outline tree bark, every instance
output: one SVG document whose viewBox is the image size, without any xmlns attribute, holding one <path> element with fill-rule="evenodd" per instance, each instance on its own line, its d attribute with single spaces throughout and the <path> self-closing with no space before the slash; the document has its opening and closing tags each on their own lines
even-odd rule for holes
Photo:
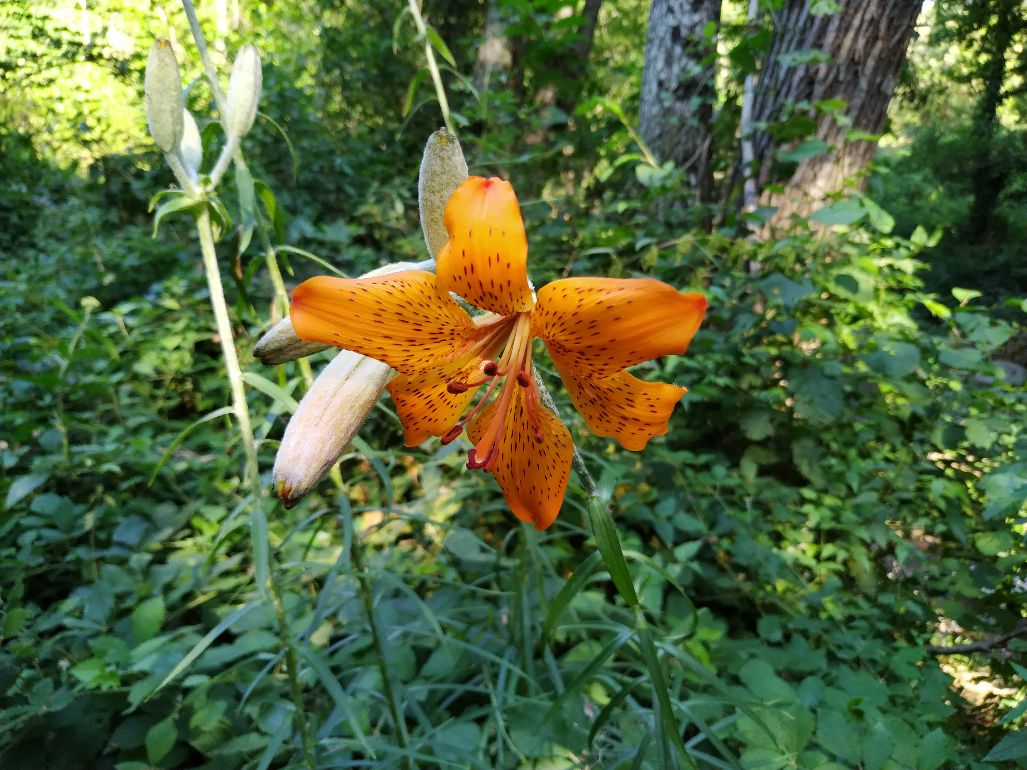
<svg viewBox="0 0 1027 770">
<path fill-rule="evenodd" d="M 986 60 L 982 66 L 983 90 L 974 123 L 976 136 L 973 181 L 974 201 L 966 228 L 968 238 L 975 242 L 983 238 L 991 229 L 995 207 L 1007 182 L 1008 171 L 1000 167 L 994 156 L 994 149 L 998 107 L 1003 97 L 1002 91 L 1007 75 L 1006 60 L 1016 32 L 1023 28 L 1019 0 L 999 0 L 992 5 L 992 23 L 985 27 L 981 48 Z"/>
<path fill-rule="evenodd" d="M 653 0 L 650 11 L 644 66 L 639 122 L 641 135 L 657 159 L 663 162 L 670 160 L 690 173 L 700 201 L 709 201 L 712 197 L 712 110 L 715 93 L 714 72 L 714 41 L 705 35 L 708 23 L 719 27 L 721 0 Z"/>
<path fill-rule="evenodd" d="M 804 217 L 816 210 L 828 195 L 853 182 L 860 188 L 864 180 L 856 178 L 872 158 L 876 148 L 876 138 L 885 128 L 888 108 L 922 0 L 838 0 L 839 10 L 832 14 L 811 14 L 811 0 L 787 0 L 774 17 L 774 32 L 769 52 L 755 88 L 753 114 L 755 124 L 771 128 L 754 132 L 753 143 L 757 176 L 762 191 L 760 204 L 778 207 L 769 224 L 772 228 L 788 224 L 793 215 Z M 783 179 L 777 164 L 777 151 L 797 142 L 793 139 L 774 139 L 774 126 L 801 112 L 816 122 L 814 137 L 828 144 L 829 151 L 799 161 L 791 176 Z M 846 103 L 837 115 L 816 107 L 819 102 L 838 98 Z M 776 181 L 786 181 L 784 192 L 768 191 L 767 186 Z"/>
</svg>

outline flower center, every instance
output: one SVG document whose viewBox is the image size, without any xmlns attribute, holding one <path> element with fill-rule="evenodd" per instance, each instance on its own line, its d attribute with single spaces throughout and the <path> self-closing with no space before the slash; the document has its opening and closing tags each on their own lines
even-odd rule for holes
<svg viewBox="0 0 1027 770">
<path fill-rule="evenodd" d="M 531 352 L 532 337 L 531 333 L 530 312 L 521 312 L 496 322 L 498 339 L 494 338 L 489 346 L 496 351 L 505 342 L 502 355 L 496 360 L 488 360 L 480 369 L 485 378 L 476 382 L 451 381 L 446 388 L 453 393 L 462 393 L 472 387 L 488 384 L 485 394 L 474 408 L 456 425 L 440 438 L 445 445 L 456 439 L 463 431 L 465 426 L 484 408 L 499 385 L 503 382 L 493 415 L 477 443 L 469 450 L 467 468 L 489 470 L 493 467 L 502 441 L 507 420 L 512 410 L 518 389 L 524 390 L 524 407 L 533 438 L 538 441 L 542 440 L 541 407 L 538 391 L 535 384 Z"/>
</svg>

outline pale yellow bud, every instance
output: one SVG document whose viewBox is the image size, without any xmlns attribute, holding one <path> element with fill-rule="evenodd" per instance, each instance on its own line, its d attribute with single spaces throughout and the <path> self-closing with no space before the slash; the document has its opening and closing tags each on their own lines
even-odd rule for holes
<svg viewBox="0 0 1027 770">
<path fill-rule="evenodd" d="M 262 88 L 262 74 L 259 54 L 254 45 L 246 44 L 238 53 L 234 61 L 227 94 L 225 124 L 230 139 L 239 140 L 248 133 L 254 122 Z"/>
<path fill-rule="evenodd" d="M 183 108 L 183 134 L 180 146 L 180 151 L 184 165 L 195 176 L 199 171 L 202 165 L 202 143 L 197 123 L 187 108 Z"/>
<path fill-rule="evenodd" d="M 448 241 L 448 235 L 444 222 L 444 210 L 450 198 L 457 188 L 468 176 L 468 168 L 460 144 L 454 135 L 442 128 L 432 134 L 427 142 L 420 169 L 418 185 L 418 197 L 421 226 L 430 256 L 435 258 Z"/>
<path fill-rule="evenodd" d="M 328 365 L 316 379 L 289 422 L 277 454 L 272 476 L 273 493 L 288 507 L 292 507 L 316 485 L 339 459 L 361 427 L 394 373 L 389 366 L 356 353 L 343 350 Z"/>
<path fill-rule="evenodd" d="M 152 46 L 147 59 L 144 81 L 144 88 L 149 132 L 155 143 L 163 152 L 172 153 L 178 148 L 183 136 L 183 99 L 179 69 L 176 56 L 170 42 L 166 39 L 158 39 Z"/>
</svg>

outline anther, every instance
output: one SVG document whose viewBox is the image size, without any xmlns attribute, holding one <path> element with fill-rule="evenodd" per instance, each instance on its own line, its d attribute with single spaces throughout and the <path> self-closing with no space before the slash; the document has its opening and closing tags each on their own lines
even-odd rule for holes
<svg viewBox="0 0 1027 770">
<path fill-rule="evenodd" d="M 498 372 L 498 363 L 492 360 L 488 360 L 484 365 L 482 369 L 483 373 L 490 377 L 496 376 Z"/>
<path fill-rule="evenodd" d="M 463 425 L 462 424 L 452 428 L 440 437 L 440 442 L 444 445 L 450 443 L 460 436 L 463 431 Z"/>
<path fill-rule="evenodd" d="M 447 391 L 452 394 L 460 394 L 465 392 L 469 389 L 468 384 L 455 380 L 448 383 L 447 387 Z"/>
<path fill-rule="evenodd" d="M 531 384 L 531 380 L 526 372 L 522 370 L 517 372 L 516 379 L 517 383 L 522 387 L 527 387 Z"/>
</svg>

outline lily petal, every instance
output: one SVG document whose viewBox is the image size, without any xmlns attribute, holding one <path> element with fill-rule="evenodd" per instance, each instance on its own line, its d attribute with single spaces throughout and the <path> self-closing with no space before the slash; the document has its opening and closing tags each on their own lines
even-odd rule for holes
<svg viewBox="0 0 1027 770">
<path fill-rule="evenodd" d="M 465 383 L 481 379 L 481 368 L 484 358 L 476 357 L 465 366 L 446 373 L 419 377 L 400 375 L 393 379 L 388 387 L 404 429 L 406 447 L 415 447 L 430 436 L 441 436 L 458 423 L 473 399 L 478 388 L 474 386 L 461 393 L 451 393 L 447 386 L 454 378 Z"/>
<path fill-rule="evenodd" d="M 518 387 L 510 405 L 502 438 L 494 464 L 489 470 L 501 488 L 507 503 L 517 518 L 539 530 L 547 529 L 555 520 L 560 510 L 567 487 L 573 453 L 573 443 L 569 432 L 553 411 L 541 406 L 537 407 L 541 430 L 541 439 L 535 437 L 526 402 L 528 388 Z M 468 436 L 472 442 L 479 442 L 495 415 L 501 400 L 497 399 L 488 405 L 468 427 Z"/>
<path fill-rule="evenodd" d="M 667 434 L 669 420 L 675 406 L 687 389 L 667 383 L 642 381 L 624 370 L 606 376 L 578 375 L 572 367 L 568 367 L 555 355 L 554 360 L 576 409 L 584 418 L 590 430 L 596 435 L 616 439 L 626 450 L 641 451 L 652 437 Z"/>
<path fill-rule="evenodd" d="M 296 288 L 289 313 L 297 335 L 303 340 L 337 346 L 360 353 L 388 364 L 404 375 L 423 376 L 459 359 L 489 331 L 475 326 L 466 312 L 447 294 L 436 289 L 435 275 L 424 271 L 405 271 L 370 278 L 346 279 L 322 276 L 310 279 Z"/>
<path fill-rule="evenodd" d="M 437 272 L 439 288 L 443 291 L 455 293 L 476 307 L 503 315 L 532 310 L 534 300 L 526 272 L 527 244 L 524 226 L 516 196 L 510 183 L 496 178 L 469 177 L 455 191 L 447 204 L 444 217 L 450 240 L 437 257 Z"/>
<path fill-rule="evenodd" d="M 662 282 L 651 279 L 571 278 L 554 281 L 538 291 L 538 304 L 532 315 L 532 332 L 544 340 L 552 356 L 561 360 L 566 368 L 579 375 L 611 375 L 630 366 L 665 355 L 684 353 L 701 323 L 708 303 L 701 294 L 682 293 Z"/>
</svg>

